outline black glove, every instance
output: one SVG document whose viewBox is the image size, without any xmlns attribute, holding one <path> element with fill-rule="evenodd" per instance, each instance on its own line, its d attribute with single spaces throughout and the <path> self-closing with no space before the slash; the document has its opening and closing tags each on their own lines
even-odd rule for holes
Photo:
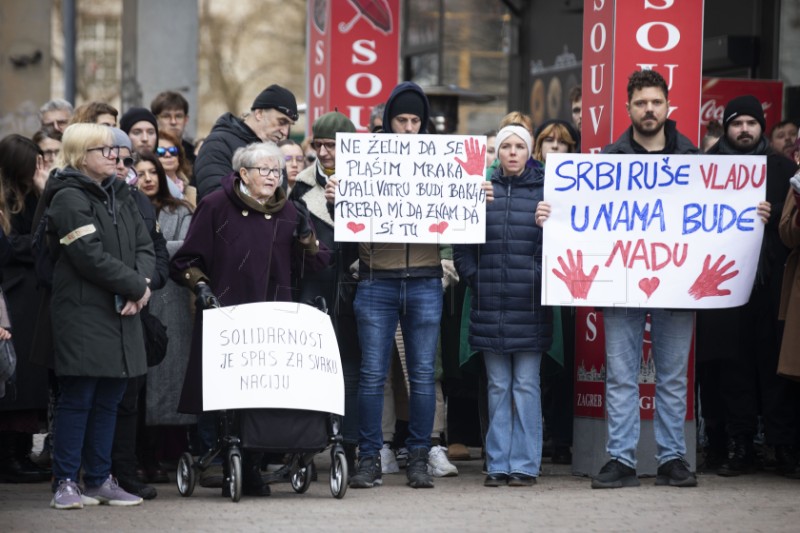
<svg viewBox="0 0 800 533">
<path fill-rule="evenodd" d="M 221 306 L 217 298 L 213 293 L 209 286 L 205 283 L 199 283 L 195 285 L 194 291 L 196 296 L 195 306 L 199 309 L 209 309 L 219 307 Z"/>
<path fill-rule="evenodd" d="M 310 215 L 307 207 L 304 201 L 300 200 L 294 200 L 293 202 L 297 212 L 296 228 L 295 226 L 294 236 L 299 239 L 304 239 L 312 234 Z"/>
</svg>

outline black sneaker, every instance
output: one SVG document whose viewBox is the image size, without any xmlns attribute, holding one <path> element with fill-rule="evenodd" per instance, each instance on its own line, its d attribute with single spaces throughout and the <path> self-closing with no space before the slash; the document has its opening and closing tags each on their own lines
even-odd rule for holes
<svg viewBox="0 0 800 533">
<path fill-rule="evenodd" d="M 129 493 L 140 497 L 145 500 L 150 500 L 156 498 L 157 494 L 157 490 L 153 487 L 144 483 L 142 483 L 134 476 L 118 476 L 117 481 L 118 485 L 124 490 Z"/>
<path fill-rule="evenodd" d="M 601 468 L 597 476 L 593 478 L 591 485 L 593 489 L 630 487 L 635 487 L 640 485 L 635 469 L 628 466 L 613 458 Z"/>
<path fill-rule="evenodd" d="M 675 487 L 693 487 L 697 486 L 697 480 L 695 474 L 690 471 L 688 463 L 682 458 L 675 458 L 659 466 L 657 470 L 657 475 L 655 485 L 663 486 L 667 485 Z"/>
<path fill-rule="evenodd" d="M 413 488 L 433 488 L 434 485 L 432 476 L 428 472 L 428 458 L 429 450 L 425 448 L 417 448 L 409 452 L 409 456 L 407 470 L 408 485 Z"/>
<path fill-rule="evenodd" d="M 356 473 L 349 479 L 349 487 L 354 488 L 370 488 L 382 485 L 382 481 L 381 462 L 380 455 L 360 457 Z"/>
</svg>

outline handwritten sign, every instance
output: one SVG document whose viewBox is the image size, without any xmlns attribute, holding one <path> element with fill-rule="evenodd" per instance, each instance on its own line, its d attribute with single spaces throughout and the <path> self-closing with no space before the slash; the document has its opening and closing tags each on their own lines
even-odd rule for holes
<svg viewBox="0 0 800 533">
<path fill-rule="evenodd" d="M 313 307 L 291 302 L 262 302 L 203 311 L 203 410 L 213 410 L 239 408 L 284 408 L 322 411 L 344 415 L 344 385 L 338 346 L 330 317 Z"/>
<path fill-rule="evenodd" d="M 553 209 L 544 227 L 543 288 L 542 303 L 547 305 L 682 308 L 721 308 L 743 305 L 749 298 L 756 271 L 764 226 L 756 212 L 757 204 L 765 198 L 766 160 L 764 156 L 718 156 L 549 154 L 546 168 L 544 197 Z"/>
<path fill-rule="evenodd" d="M 379 134 L 336 134 L 336 176 L 339 180 L 335 203 L 335 237 L 336 241 L 407 243 L 483 243 L 485 239 L 485 193 L 481 187 L 484 181 L 486 140 L 483 136 Z"/>
</svg>

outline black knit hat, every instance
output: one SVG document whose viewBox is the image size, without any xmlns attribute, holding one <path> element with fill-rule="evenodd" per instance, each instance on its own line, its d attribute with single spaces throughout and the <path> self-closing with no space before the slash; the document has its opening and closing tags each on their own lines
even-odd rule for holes
<svg viewBox="0 0 800 533">
<path fill-rule="evenodd" d="M 415 91 L 408 90 L 398 94 L 391 102 L 391 107 L 389 111 L 389 116 L 390 120 L 401 114 L 411 114 L 421 118 L 425 117 L 426 106 L 421 94 Z"/>
<path fill-rule="evenodd" d="M 333 111 L 320 116 L 313 124 L 312 131 L 314 139 L 336 139 L 336 133 L 355 133 L 356 129 L 351 120 L 345 115 L 337 111 Z"/>
<path fill-rule="evenodd" d="M 723 117 L 723 126 L 726 131 L 730 121 L 740 116 L 745 115 L 750 116 L 757 120 L 761 126 L 762 132 L 765 132 L 765 118 L 762 105 L 756 97 L 751 95 L 745 95 L 733 99 L 726 105 Z"/>
<path fill-rule="evenodd" d="M 262 109 L 275 109 L 284 114 L 294 121 L 298 119 L 297 103 L 294 94 L 287 89 L 274 83 L 262 91 L 256 98 L 251 106 L 251 110 Z"/>
<path fill-rule="evenodd" d="M 156 131 L 156 135 L 158 135 L 158 124 L 155 115 L 148 109 L 140 107 L 134 107 L 127 110 L 120 119 L 120 128 L 127 134 L 129 134 L 132 127 L 137 123 L 143 121 L 151 123 L 154 127 Z"/>
</svg>

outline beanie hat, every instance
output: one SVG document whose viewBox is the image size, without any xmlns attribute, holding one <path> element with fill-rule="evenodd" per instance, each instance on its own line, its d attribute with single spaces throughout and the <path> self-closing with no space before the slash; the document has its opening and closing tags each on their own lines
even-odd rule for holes
<svg viewBox="0 0 800 533">
<path fill-rule="evenodd" d="M 389 118 L 390 120 L 401 114 L 411 114 L 424 119 L 425 115 L 426 105 L 421 94 L 412 90 L 407 90 L 398 94 L 391 102 L 391 107 L 389 111 Z"/>
<path fill-rule="evenodd" d="M 576 146 L 580 144 L 580 134 L 571 123 L 560 119 L 552 119 L 544 122 L 537 127 L 534 131 L 533 137 L 534 143 L 548 126 L 556 124 L 565 127 L 572 140 L 576 145 Z"/>
<path fill-rule="evenodd" d="M 759 123 L 763 133 L 765 130 L 765 118 L 762 105 L 758 99 L 751 95 L 745 95 L 733 99 L 725 107 L 723 118 L 723 125 L 726 131 L 729 124 L 732 120 L 740 116 L 745 115 L 755 118 Z"/>
<path fill-rule="evenodd" d="M 524 141 L 528 150 L 528 158 L 532 157 L 532 139 L 530 134 L 526 128 L 518 125 L 510 125 L 501 129 L 496 136 L 495 145 L 498 149 L 506 139 L 512 135 L 516 135 Z"/>
<path fill-rule="evenodd" d="M 113 141 L 115 146 L 119 146 L 121 148 L 126 148 L 132 152 L 132 145 L 131 141 L 129 137 L 125 132 L 120 129 L 115 127 L 110 127 L 113 135 Z"/>
<path fill-rule="evenodd" d="M 298 120 L 298 115 L 296 99 L 292 92 L 274 83 L 262 91 L 256 98 L 251 106 L 251 110 L 262 109 L 275 109 L 284 114 L 294 121 Z"/>
<path fill-rule="evenodd" d="M 320 116 L 313 124 L 312 131 L 314 139 L 336 139 L 336 133 L 355 133 L 356 129 L 351 120 L 345 115 L 337 111 L 333 111 Z"/>
<path fill-rule="evenodd" d="M 144 121 L 151 123 L 154 127 L 156 131 L 156 135 L 158 135 L 158 126 L 156 117 L 150 110 L 140 107 L 134 107 L 127 110 L 120 119 L 120 127 L 127 135 L 134 125 L 139 122 Z"/>
</svg>

